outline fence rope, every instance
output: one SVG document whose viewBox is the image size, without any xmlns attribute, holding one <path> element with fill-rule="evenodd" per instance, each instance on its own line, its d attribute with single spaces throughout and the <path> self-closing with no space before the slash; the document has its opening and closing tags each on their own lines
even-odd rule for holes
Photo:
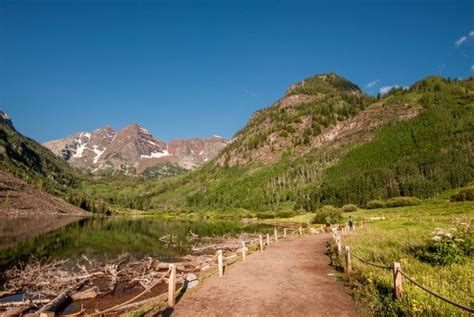
<svg viewBox="0 0 474 317">
<path fill-rule="evenodd" d="M 470 313 L 474 313 L 474 309 L 455 302 L 443 296 L 436 293 L 432 290 L 425 286 L 421 284 L 405 273 L 401 270 L 397 269 L 397 273 L 399 273 L 403 276 L 408 280 L 423 290 L 435 297 L 456 307 L 466 311 Z M 368 261 L 358 256 L 351 251 L 350 250 L 350 255 L 359 260 L 362 262 L 375 267 L 392 270 L 393 268 L 394 267 L 382 265 Z"/>
<path fill-rule="evenodd" d="M 391 270 L 392 268 L 392 266 L 388 266 L 371 262 L 360 257 L 355 254 L 351 251 L 350 250 L 350 255 L 362 262 L 372 266 L 377 267 L 382 269 L 386 269 Z M 344 245 L 341 246 L 344 250 L 346 246 Z"/>
<path fill-rule="evenodd" d="M 388 266 L 371 262 L 362 258 L 358 256 L 352 252 L 350 252 L 351 256 L 352 256 L 362 262 L 372 266 L 384 269 L 388 269 L 390 270 L 393 268 L 390 266 Z"/>
<path fill-rule="evenodd" d="M 430 289 L 423 285 L 418 282 L 411 277 L 407 275 L 407 274 L 400 270 L 397 270 L 398 274 L 399 273 L 411 282 L 420 288 L 439 299 L 459 308 L 474 314 L 474 309 L 464 306 L 453 301 L 436 293 Z"/>
</svg>

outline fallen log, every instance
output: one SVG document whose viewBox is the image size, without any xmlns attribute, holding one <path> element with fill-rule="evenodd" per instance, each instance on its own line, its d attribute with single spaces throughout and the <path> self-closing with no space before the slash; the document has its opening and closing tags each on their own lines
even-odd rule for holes
<svg viewBox="0 0 474 317">
<path fill-rule="evenodd" d="M 25 301 L 21 301 L 5 302 L 1 302 L 0 304 L 0 308 L 5 308 L 18 307 L 28 305 L 48 304 L 51 300 L 47 299 L 35 299 L 37 300 Z"/>
<path fill-rule="evenodd" d="M 68 288 L 63 292 L 60 294 L 50 302 L 37 311 L 37 315 L 38 314 L 49 311 L 56 311 L 66 300 L 70 298 L 70 295 L 73 291 L 78 289 L 84 285 L 88 280 L 89 279 L 85 279 L 81 281 L 80 281 L 74 285 Z"/>
<path fill-rule="evenodd" d="M 24 312 L 34 306 L 31 304 L 27 304 L 23 306 L 10 308 L 10 309 L 2 313 L 0 313 L 0 317 L 8 317 L 21 316 Z"/>
</svg>

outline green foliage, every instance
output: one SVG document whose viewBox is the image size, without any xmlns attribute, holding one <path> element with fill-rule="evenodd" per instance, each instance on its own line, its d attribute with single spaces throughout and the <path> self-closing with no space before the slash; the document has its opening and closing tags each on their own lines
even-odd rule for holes
<svg viewBox="0 0 474 317">
<path fill-rule="evenodd" d="M 371 218 L 377 216 L 385 216 L 385 221 L 372 221 L 370 226 L 366 229 L 357 231 L 353 234 L 343 238 L 343 243 L 349 246 L 352 252 L 362 258 L 378 264 L 390 265 L 394 262 L 399 262 L 403 271 L 417 281 L 439 294 L 463 305 L 472 308 L 472 268 L 474 264 L 474 257 L 464 252 L 464 261 L 457 262 L 447 265 L 438 265 L 420 259 L 414 249 L 418 246 L 426 247 L 432 232 L 437 228 L 450 228 L 453 222 L 458 223 L 472 223 L 472 211 L 474 206 L 473 202 L 461 202 L 454 204 L 447 201 L 445 194 L 437 198 L 431 199 L 416 206 L 367 210 L 360 210 L 350 214 L 357 221 L 367 222 Z M 356 301 L 362 306 L 371 310 L 370 316 L 461 316 L 463 311 L 445 302 L 440 300 L 407 281 L 403 283 L 404 292 L 401 300 L 393 301 L 393 274 L 391 270 L 385 270 L 367 265 L 354 258 L 352 258 L 353 274 L 342 277 L 349 286 Z M 472 251 L 472 234 L 470 246 Z M 463 250 L 469 249 L 466 244 Z"/>
<path fill-rule="evenodd" d="M 320 134 L 323 127 L 327 127 L 338 122 L 352 117 L 367 107 L 374 100 L 361 92 L 359 88 L 345 79 L 334 74 L 321 74 L 306 79 L 302 82 L 294 85 L 289 91 L 286 96 L 297 94 L 313 97 L 303 102 L 285 108 L 278 102 L 271 107 L 256 112 L 248 124 L 242 129 L 237 132 L 233 142 L 225 147 L 219 157 L 234 156 L 240 154 L 249 157 L 249 152 L 267 146 L 272 146 L 275 137 L 291 140 L 290 148 L 303 147 L 310 145 L 312 137 Z M 285 150 L 277 147 L 272 150 L 281 154 Z M 303 128 L 302 121 L 308 121 L 310 126 Z"/>
<path fill-rule="evenodd" d="M 352 212 L 357 210 L 357 206 L 353 204 L 346 204 L 342 206 L 342 210 L 345 212 Z"/>
<path fill-rule="evenodd" d="M 470 228 L 468 224 L 463 224 L 453 228 L 445 229 L 437 228 L 432 234 L 431 239 L 427 240 L 425 244 L 414 247 L 413 251 L 416 257 L 425 262 L 435 265 L 449 265 L 455 263 L 466 263 L 466 257 L 470 257 L 474 256 L 474 231 Z"/>
<path fill-rule="evenodd" d="M 474 201 L 474 186 L 472 187 L 465 188 L 459 191 L 458 193 L 451 195 L 450 200 L 451 202 L 470 201 Z"/>
<path fill-rule="evenodd" d="M 380 127 L 372 141 L 358 144 L 349 144 L 337 147 L 323 147 L 311 150 L 301 157 L 292 154 L 319 133 L 322 127 L 350 117 L 364 109 L 372 100 L 351 90 L 330 88 L 317 93 L 318 99 L 292 106 L 295 111 L 289 112 L 286 107 L 274 106 L 256 113 L 247 126 L 237 134 L 237 139 L 226 147 L 220 155 L 224 162 L 222 167 L 216 164 L 217 158 L 205 166 L 187 174 L 165 179 L 109 178 L 88 183 L 81 188 L 81 196 L 88 198 L 97 197 L 112 208 L 151 210 L 196 209 L 203 210 L 226 210 L 230 208 L 240 208 L 273 214 L 279 210 L 314 211 L 326 204 L 340 206 L 350 203 L 371 208 L 382 207 L 371 200 L 387 200 L 393 197 L 415 197 L 425 199 L 447 189 L 462 187 L 474 179 L 473 137 L 474 111 L 473 81 L 440 81 L 436 79 L 425 79 L 425 84 L 417 83 L 408 90 L 402 89 L 393 92 L 378 101 L 379 105 L 404 103 L 423 104 L 423 113 L 412 119 Z M 247 151 L 269 146 L 267 142 L 269 134 L 277 135 L 281 132 L 293 145 L 285 153 L 272 144 L 273 153 L 281 153 L 281 159 L 275 163 L 266 165 L 251 160 L 251 155 Z M 229 167 L 228 161 L 240 153 L 246 153 L 247 164 Z M 397 198 L 390 201 L 390 205 L 412 202 L 413 198 Z M 299 130 L 297 122 L 302 122 L 303 117 L 310 118 L 311 125 Z M 290 93 L 301 93 L 297 85 Z M 315 88 L 322 79 L 315 78 Z M 307 90 L 312 93 L 316 94 L 316 90 Z M 347 112 L 346 106 L 353 110 Z"/>
<path fill-rule="evenodd" d="M 336 208 L 332 206 L 324 206 L 317 211 L 316 210 L 315 215 L 311 221 L 312 224 L 332 224 L 339 223 L 343 220 L 342 215 L 342 209 Z"/>
<path fill-rule="evenodd" d="M 385 203 L 385 207 L 390 208 L 396 207 L 415 206 L 420 204 L 421 200 L 415 197 L 395 197 L 388 199 Z"/>
<path fill-rule="evenodd" d="M 373 209 L 384 208 L 385 206 L 385 202 L 381 200 L 369 200 L 366 205 L 367 209 Z"/>
<path fill-rule="evenodd" d="M 0 124 L 0 154 L 0 170 L 8 172 L 34 186 L 51 194 L 64 195 L 70 187 L 77 186 L 80 176 L 64 161 L 54 156 L 51 152 L 34 141 L 18 133 L 12 126 L 4 124 Z"/>
<path fill-rule="evenodd" d="M 143 172 L 143 176 L 149 178 L 161 178 L 175 176 L 184 174 L 190 171 L 176 164 L 170 163 L 165 163 L 163 164 L 158 164 L 148 168 Z"/>
<path fill-rule="evenodd" d="M 426 198 L 446 189 L 460 187 L 474 179 L 473 139 L 474 109 L 474 95 L 465 93 L 470 85 L 464 82 L 454 84 L 446 83 L 446 86 L 441 86 L 440 91 L 433 93 L 437 98 L 433 104 L 426 105 L 424 113 L 411 120 L 393 124 L 380 130 L 376 138 L 370 142 L 363 144 L 351 151 L 342 159 L 328 170 L 321 183 L 313 189 L 308 197 L 311 203 L 340 205 L 351 200 L 359 205 L 366 205 L 368 201 L 378 198 L 384 199 L 397 196 L 411 196 Z M 418 89 L 413 88 L 401 94 L 411 94 Z M 459 89 L 465 92 L 460 95 Z"/>
</svg>

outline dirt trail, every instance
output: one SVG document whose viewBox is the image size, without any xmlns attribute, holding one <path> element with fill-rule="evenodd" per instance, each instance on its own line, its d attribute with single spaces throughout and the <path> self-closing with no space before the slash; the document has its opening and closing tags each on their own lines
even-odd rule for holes
<svg viewBox="0 0 474 317">
<path fill-rule="evenodd" d="M 216 275 L 203 282 L 202 286 L 189 295 L 184 297 L 175 307 L 174 311 L 168 311 L 164 315 L 181 316 L 358 316 L 354 303 L 341 284 L 337 283 L 328 264 L 328 259 L 324 254 L 326 241 L 331 238 L 328 234 L 283 240 L 279 240 L 276 244 L 271 244 L 268 250 L 250 255 L 245 263 L 238 263 L 230 266 L 222 279 Z"/>
</svg>

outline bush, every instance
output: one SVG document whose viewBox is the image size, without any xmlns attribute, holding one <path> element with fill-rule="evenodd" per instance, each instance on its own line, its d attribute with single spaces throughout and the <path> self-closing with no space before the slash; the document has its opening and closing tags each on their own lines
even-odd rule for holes
<svg viewBox="0 0 474 317">
<path fill-rule="evenodd" d="M 435 265 L 447 265 L 455 263 L 464 263 L 467 256 L 473 256 L 473 236 L 474 234 L 467 224 L 461 224 L 455 228 L 445 229 L 438 228 L 432 233 L 432 237 L 425 244 L 414 249 L 415 251 L 415 255 L 422 261 Z"/>
<path fill-rule="evenodd" d="M 345 212 L 353 212 L 357 210 L 357 206 L 353 204 L 347 204 L 343 206 L 342 209 Z"/>
<path fill-rule="evenodd" d="M 452 202 L 469 201 L 474 201 L 474 187 L 469 187 L 459 191 L 458 193 L 454 194 L 450 197 L 450 201 Z"/>
<path fill-rule="evenodd" d="M 386 201 L 385 206 L 389 208 L 394 207 L 398 207 L 413 206 L 421 204 L 421 200 L 415 197 L 393 197 Z"/>
<path fill-rule="evenodd" d="M 312 224 L 321 223 L 323 224 L 332 223 L 332 224 L 341 222 L 343 220 L 342 215 L 342 209 L 336 208 L 332 206 L 325 206 L 320 209 L 316 211 L 315 215 L 311 221 Z"/>
<path fill-rule="evenodd" d="M 369 209 L 374 209 L 383 208 L 385 207 L 385 203 L 383 201 L 379 200 L 372 200 L 368 202 L 366 206 L 368 210 Z"/>
<path fill-rule="evenodd" d="M 275 214 L 273 213 L 257 213 L 256 216 L 257 218 L 262 219 L 271 219 L 275 218 Z"/>
</svg>

